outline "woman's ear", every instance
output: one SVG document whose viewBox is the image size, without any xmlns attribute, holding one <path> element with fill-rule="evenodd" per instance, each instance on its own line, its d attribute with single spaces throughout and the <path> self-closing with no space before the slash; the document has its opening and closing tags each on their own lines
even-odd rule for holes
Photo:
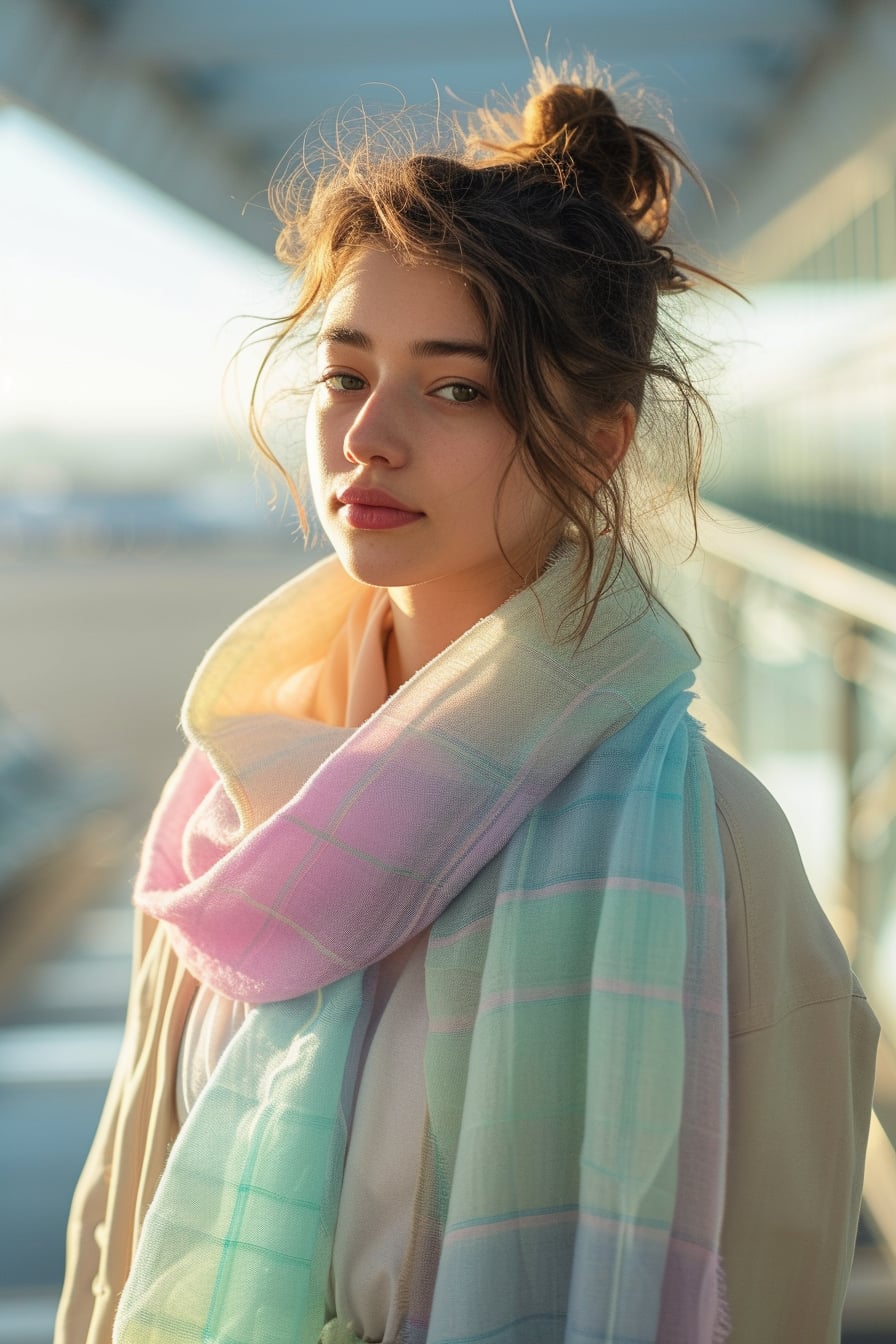
<svg viewBox="0 0 896 1344">
<path fill-rule="evenodd" d="M 595 417 L 592 422 L 589 435 L 596 457 L 605 472 L 604 479 L 609 480 L 623 459 L 632 441 L 637 421 L 636 411 L 630 403 L 624 401 L 614 413 Z"/>
</svg>

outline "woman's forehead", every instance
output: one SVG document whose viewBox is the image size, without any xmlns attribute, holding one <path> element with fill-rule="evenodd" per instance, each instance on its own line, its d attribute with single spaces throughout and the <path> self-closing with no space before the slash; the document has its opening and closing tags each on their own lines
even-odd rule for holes
<svg viewBox="0 0 896 1344">
<path fill-rule="evenodd" d="M 372 335 L 376 332 L 390 333 L 404 326 L 410 340 L 461 339 L 484 342 L 484 327 L 466 279 L 457 272 L 441 264 L 406 259 L 384 248 L 370 247 L 353 252 L 343 266 L 325 301 L 321 330 L 350 327 Z"/>
</svg>

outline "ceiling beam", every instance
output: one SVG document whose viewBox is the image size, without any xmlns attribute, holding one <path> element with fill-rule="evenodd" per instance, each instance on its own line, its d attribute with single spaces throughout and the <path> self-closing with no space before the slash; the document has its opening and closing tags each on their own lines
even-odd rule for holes
<svg viewBox="0 0 896 1344">
<path fill-rule="evenodd" d="M 5 0 L 0 7 L 0 87 L 19 102 L 30 107 L 193 210 L 269 252 L 277 232 L 266 202 L 267 177 L 247 164 L 233 144 L 204 124 L 201 113 L 149 78 L 132 77 L 98 47 L 95 32 L 57 0 Z"/>
<path fill-rule="evenodd" d="M 420 60 L 468 58 L 472 46 L 500 63 L 509 61 L 522 48 L 509 3 L 485 8 L 480 0 L 453 0 L 448 13 L 442 5 L 422 6 L 415 0 L 391 0 L 387 30 L 382 11 L 367 0 L 344 0 L 337 6 L 296 4 L 293 0 L 269 0 L 264 4 L 223 4 L 217 0 L 116 0 L 107 32 L 109 47 L 120 59 L 151 64 L 224 63 L 257 59 L 274 63 L 286 58 L 310 63 L 331 62 L 347 50 L 382 53 L 386 41 L 391 54 Z M 668 4 L 668 0 L 631 0 L 624 6 L 616 0 L 567 0 L 561 14 L 546 22 L 544 4 L 537 5 L 537 18 L 524 0 L 516 4 L 533 53 L 542 54 L 549 28 L 555 53 L 561 56 L 568 47 L 592 49 L 600 60 L 608 49 L 664 53 L 724 42 L 778 42 L 810 39 L 828 20 L 817 0 L 753 0 L 749 3 L 720 4 L 718 0 L 690 0 L 686 6 Z"/>
<path fill-rule="evenodd" d="M 805 77 L 775 109 L 769 108 L 763 134 L 729 177 L 735 204 L 720 213 L 721 248 L 749 282 L 775 278 L 799 263 L 892 182 L 896 155 L 896 9 L 890 0 L 867 0 L 852 16 L 839 41 L 830 44 Z"/>
<path fill-rule="evenodd" d="M 369 60 L 309 65 L 308 71 L 255 64 L 210 72 L 200 83 L 210 100 L 216 126 L 233 134 L 254 137 L 275 133 L 296 136 L 328 109 L 358 99 L 371 106 L 381 103 L 398 108 L 404 99 L 412 105 L 433 106 L 437 88 L 415 62 L 396 59 L 390 51 L 388 58 L 377 64 L 374 79 Z M 676 60 L 654 61 L 639 70 L 635 88 L 642 83 L 676 114 L 687 109 L 693 116 L 735 116 L 750 123 L 767 100 L 772 83 L 760 72 L 746 65 L 734 71 L 721 59 L 708 71 L 691 53 Z M 462 116 L 471 104 L 478 107 L 494 79 L 495 67 L 491 58 L 479 55 L 457 62 L 450 84 L 458 99 L 442 94 L 442 112 L 449 114 L 456 109 Z"/>
</svg>

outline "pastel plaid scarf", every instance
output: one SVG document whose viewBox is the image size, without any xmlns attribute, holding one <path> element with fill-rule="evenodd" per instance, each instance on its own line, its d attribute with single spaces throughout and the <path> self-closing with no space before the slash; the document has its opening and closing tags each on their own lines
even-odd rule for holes
<svg viewBox="0 0 896 1344">
<path fill-rule="evenodd" d="M 469 631 L 354 731 L 240 709 L 240 679 L 251 664 L 313 669 L 359 590 L 334 561 L 325 561 L 256 608 L 212 650 L 192 687 L 185 717 L 195 744 L 163 797 L 147 841 L 136 900 L 167 924 L 177 951 L 196 975 L 223 993 L 265 1005 L 249 1014 L 183 1127 L 148 1215 L 115 1326 L 118 1344 L 307 1344 L 352 1334 L 325 1319 L 326 1290 L 355 1081 L 380 958 L 431 924 L 427 955 L 426 1140 L 420 1161 L 413 1232 L 401 1276 L 402 1344 L 581 1342 L 708 1344 L 725 1338 L 724 1294 L 719 1259 L 726 1143 L 727 1015 L 722 869 L 713 793 L 698 726 L 687 715 L 695 656 L 684 634 L 660 608 L 649 609 L 629 570 L 622 569 L 580 648 L 556 638 L 573 558 L 564 551 L 537 582 Z"/>
</svg>

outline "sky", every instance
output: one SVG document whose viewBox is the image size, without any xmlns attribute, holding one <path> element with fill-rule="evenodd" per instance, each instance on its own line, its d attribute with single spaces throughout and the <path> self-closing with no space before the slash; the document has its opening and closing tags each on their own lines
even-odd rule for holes
<svg viewBox="0 0 896 1344">
<path fill-rule="evenodd" d="M 0 441 L 21 430 L 98 437 L 138 425 L 142 431 L 190 435 L 217 429 L 224 423 L 224 369 L 240 342 L 257 323 L 240 314 L 271 315 L 282 313 L 286 302 L 285 270 L 256 250 L 210 224 L 19 107 L 0 106 L 0 380 Z"/>
</svg>

